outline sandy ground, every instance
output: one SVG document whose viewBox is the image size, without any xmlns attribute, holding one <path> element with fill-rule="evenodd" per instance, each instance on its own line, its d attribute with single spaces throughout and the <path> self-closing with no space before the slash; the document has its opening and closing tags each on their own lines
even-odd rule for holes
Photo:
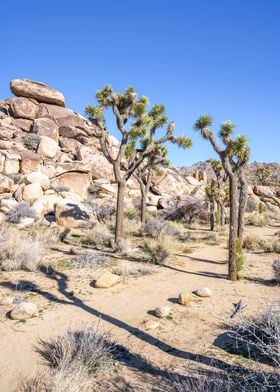
<svg viewBox="0 0 280 392">
<path fill-rule="evenodd" d="M 114 340 L 129 350 L 126 365 L 122 364 L 121 376 L 126 377 L 126 369 L 130 369 L 141 378 L 166 370 L 175 374 L 184 374 L 188 362 L 208 364 L 214 356 L 226 360 L 228 354 L 213 344 L 218 336 L 222 334 L 233 310 L 233 304 L 244 298 L 247 306 L 244 310 L 244 315 L 250 315 L 270 301 L 280 300 L 280 288 L 271 284 L 272 274 L 272 262 L 277 258 L 275 254 L 248 254 L 244 275 L 249 278 L 234 283 L 227 280 L 227 251 L 224 244 L 214 245 L 199 244 L 191 254 L 177 255 L 172 258 L 166 267 L 155 267 L 151 275 L 136 277 L 129 277 L 115 287 L 107 289 L 96 289 L 90 284 L 102 271 L 62 269 L 52 276 L 47 276 L 42 273 L 22 272 L 1 273 L 0 298 L 17 294 L 27 297 L 37 304 L 40 311 L 38 317 L 30 319 L 23 323 L 7 319 L 6 314 L 11 307 L 7 306 L 0 306 L 0 392 L 14 392 L 20 379 L 31 376 L 42 367 L 41 359 L 34 349 L 38 338 L 48 339 L 64 332 L 68 326 L 80 326 L 82 322 L 93 323 L 100 322 L 102 328 L 110 331 Z M 180 292 L 191 292 L 204 285 L 213 291 L 213 296 L 209 298 L 195 297 L 189 306 L 181 306 L 175 302 Z M 155 307 L 164 304 L 171 306 L 172 312 L 170 319 L 156 319 L 152 312 Z M 252 231 L 267 237 L 271 236 L 280 228 L 247 228 L 247 232 Z M 67 258 L 67 247 L 60 245 L 60 251 L 53 251 L 51 257 L 61 259 Z M 149 320 L 159 321 L 160 326 L 156 329 L 146 331 L 145 322 Z M 230 361 L 236 361 L 233 355 Z"/>
</svg>

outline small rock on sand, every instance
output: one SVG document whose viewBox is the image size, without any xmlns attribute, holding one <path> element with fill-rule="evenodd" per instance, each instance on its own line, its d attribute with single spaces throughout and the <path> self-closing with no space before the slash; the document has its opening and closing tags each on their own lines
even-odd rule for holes
<svg viewBox="0 0 280 392">
<path fill-rule="evenodd" d="M 197 289 L 195 292 L 195 294 L 201 297 L 208 297 L 212 296 L 212 290 L 206 287 L 204 287 Z"/>
<path fill-rule="evenodd" d="M 103 274 L 96 280 L 95 285 L 96 288 L 108 288 L 113 286 L 120 282 L 121 278 L 119 276 L 108 271 L 107 271 Z"/>
<path fill-rule="evenodd" d="M 160 318 L 164 318 L 167 317 L 170 313 L 171 312 L 171 308 L 168 306 L 160 306 L 156 308 L 154 312 L 156 314 L 154 315 Z"/>
</svg>

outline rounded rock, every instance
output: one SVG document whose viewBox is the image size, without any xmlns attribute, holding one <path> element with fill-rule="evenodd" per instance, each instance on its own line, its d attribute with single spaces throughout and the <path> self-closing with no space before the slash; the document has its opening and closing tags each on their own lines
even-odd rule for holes
<svg viewBox="0 0 280 392">
<path fill-rule="evenodd" d="M 171 312 L 171 308 L 168 306 L 160 306 L 156 308 L 154 312 L 156 314 L 154 315 L 160 318 L 164 318 L 167 317 L 170 313 Z"/>
<path fill-rule="evenodd" d="M 186 305 L 192 301 L 192 297 L 191 293 L 180 293 L 178 299 L 178 303 L 182 305 Z"/>
<path fill-rule="evenodd" d="M 212 290 L 206 287 L 204 287 L 197 289 L 195 292 L 195 294 L 201 297 L 208 297 L 212 296 Z"/>
<path fill-rule="evenodd" d="M 30 302 L 24 302 L 17 304 L 12 310 L 10 314 L 10 317 L 14 320 L 25 320 L 32 317 L 37 311 L 37 307 L 34 303 Z"/>
</svg>

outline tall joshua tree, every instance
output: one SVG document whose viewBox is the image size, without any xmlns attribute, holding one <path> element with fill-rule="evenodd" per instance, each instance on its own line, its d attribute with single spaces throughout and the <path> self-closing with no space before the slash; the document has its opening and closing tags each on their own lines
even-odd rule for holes
<svg viewBox="0 0 280 392">
<path fill-rule="evenodd" d="M 167 149 L 163 146 L 159 145 L 157 149 L 147 157 L 142 163 L 135 171 L 134 176 L 138 182 L 140 187 L 141 195 L 141 211 L 140 215 L 141 219 L 141 223 L 144 225 L 146 221 L 147 197 L 151 187 L 153 173 L 169 165 L 169 161 L 166 157 L 167 153 Z"/>
<path fill-rule="evenodd" d="M 194 128 L 200 132 L 203 138 L 207 139 L 211 144 L 216 153 L 219 155 L 223 168 L 229 179 L 230 216 L 229 241 L 229 251 L 228 278 L 231 280 L 237 280 L 237 269 L 236 250 L 238 242 L 238 235 L 240 231 L 242 231 L 240 220 L 240 211 L 238 206 L 240 199 L 238 191 L 238 186 L 240 179 L 240 175 L 249 158 L 249 152 L 248 141 L 245 136 L 238 136 L 235 140 L 231 137 L 235 126 L 231 121 L 227 121 L 222 124 L 220 129 L 219 136 L 222 140 L 224 147 L 220 146 L 210 128 L 212 124 L 212 117 L 208 115 L 203 115 L 195 123 Z M 242 198 L 244 194 L 244 186 L 242 192 Z M 241 213 L 242 215 L 243 206 Z"/>
<path fill-rule="evenodd" d="M 190 139 L 185 137 L 176 137 L 174 134 L 175 127 L 173 122 L 168 123 L 167 117 L 165 113 L 165 109 L 163 105 L 156 104 L 149 111 L 148 106 L 148 98 L 143 96 L 138 99 L 136 93 L 132 87 L 128 88 L 122 93 L 117 93 L 108 85 L 96 93 L 97 105 L 93 106 L 89 104 L 86 108 L 86 112 L 96 130 L 96 133 L 99 138 L 102 151 L 107 160 L 112 164 L 116 183 L 118 184 L 116 223 L 115 228 L 115 241 L 117 244 L 123 239 L 124 231 L 123 225 L 124 215 L 124 203 L 125 187 L 128 180 L 142 163 L 145 158 L 154 153 L 158 146 L 168 141 L 170 141 L 184 148 L 190 147 L 191 143 Z M 120 142 L 117 154 L 115 155 L 111 152 L 109 134 L 106 126 L 105 109 L 111 109 L 116 121 L 116 127 L 120 134 Z M 156 130 L 165 127 L 165 132 L 162 137 L 156 138 Z M 140 142 L 142 148 L 138 148 Z"/>
</svg>

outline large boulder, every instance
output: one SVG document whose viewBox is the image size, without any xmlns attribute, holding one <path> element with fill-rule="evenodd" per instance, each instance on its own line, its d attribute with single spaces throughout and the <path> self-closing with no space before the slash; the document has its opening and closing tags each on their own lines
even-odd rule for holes
<svg viewBox="0 0 280 392">
<path fill-rule="evenodd" d="M 74 172 L 67 172 L 55 178 L 52 182 L 53 186 L 62 186 L 66 187 L 72 192 L 82 197 L 82 198 L 86 198 L 88 189 L 90 184 L 90 176 L 88 173 Z"/>
<path fill-rule="evenodd" d="M 78 141 L 73 139 L 71 139 L 64 137 L 60 137 L 59 139 L 59 143 L 62 152 L 73 154 L 76 156 L 77 154 L 77 150 L 81 145 L 82 144 Z"/>
<path fill-rule="evenodd" d="M 37 150 L 38 154 L 42 155 L 48 158 L 54 158 L 56 154 L 58 151 L 59 147 L 56 141 L 51 138 L 46 136 L 42 136 Z"/>
<path fill-rule="evenodd" d="M 192 189 L 192 186 L 185 180 L 183 176 L 176 172 L 174 169 L 169 168 L 165 170 L 164 175 L 160 177 L 153 182 L 152 187 L 153 192 L 162 195 L 166 194 L 174 197 L 178 197 L 182 195 L 188 196 Z"/>
<path fill-rule="evenodd" d="M 15 98 L 10 101 L 10 105 L 13 117 L 18 118 L 33 120 L 35 119 L 38 111 L 38 105 L 30 100 L 30 99 L 22 97 L 18 97 L 20 98 Z"/>
<path fill-rule="evenodd" d="M 35 212 L 36 216 L 40 219 L 44 217 L 45 215 L 50 214 L 54 214 L 55 208 L 55 204 L 62 200 L 63 199 L 59 196 L 55 194 L 50 194 L 52 195 L 45 195 L 36 200 L 34 204 L 33 203 L 32 208 Z"/>
<path fill-rule="evenodd" d="M 22 151 L 20 154 L 21 158 L 20 165 L 20 171 L 23 173 L 27 173 L 31 171 L 37 171 L 40 165 L 40 161 L 41 159 L 40 155 L 30 151 Z"/>
<path fill-rule="evenodd" d="M 4 166 L 3 173 L 7 175 L 13 174 L 17 174 L 19 172 L 20 166 L 20 160 L 21 158 L 18 152 L 14 150 L 11 150 L 7 151 L 2 151 L 1 154 L 5 156 L 5 161 Z"/>
<path fill-rule="evenodd" d="M 14 125 L 13 120 L 11 117 L 5 117 L 1 119 L 0 120 L 0 140 L 8 140 L 12 139 L 17 129 Z"/>
<path fill-rule="evenodd" d="M 24 187 L 22 195 L 24 201 L 31 201 L 36 200 L 41 197 L 43 196 L 43 194 L 42 187 L 37 183 L 31 183 L 33 184 L 29 184 Z"/>
<path fill-rule="evenodd" d="M 57 223 L 61 226 L 68 228 L 82 228 L 87 227 L 85 228 L 92 227 L 94 222 L 94 218 L 90 209 L 84 204 L 72 201 L 72 200 L 65 199 L 60 201 L 55 204 L 55 218 Z"/>
<path fill-rule="evenodd" d="M 57 122 L 60 127 L 78 127 L 83 128 L 84 126 L 84 119 L 78 115 L 73 114 L 71 115 L 70 115 L 59 117 L 56 118 Z"/>
<path fill-rule="evenodd" d="M 78 159 L 89 164 L 91 168 L 92 177 L 95 179 L 103 178 L 107 178 L 110 182 L 114 182 L 114 175 L 112 166 L 105 157 L 104 155 L 100 154 L 101 153 L 89 147 L 85 146 L 81 146 L 77 151 L 78 155 Z"/>
<path fill-rule="evenodd" d="M 15 79 L 10 82 L 10 86 L 11 90 L 16 96 L 29 98 L 33 98 L 40 102 L 48 103 L 60 106 L 65 106 L 65 99 L 62 93 L 40 82 L 26 79 Z"/>
<path fill-rule="evenodd" d="M 50 181 L 48 177 L 44 174 L 40 172 L 32 172 L 26 176 L 26 180 L 28 184 L 32 184 L 35 183 L 39 184 L 42 188 L 43 190 L 47 190 L 50 186 Z"/>
<path fill-rule="evenodd" d="M 0 193 L 7 193 L 12 192 L 14 183 L 12 179 L 0 173 Z"/>
<path fill-rule="evenodd" d="M 71 115 L 75 114 L 74 113 L 72 110 L 64 107 L 51 104 L 44 103 L 40 103 L 39 105 L 39 109 L 38 113 L 37 118 L 44 117 L 48 117 L 52 118 L 63 117 Z"/>
<path fill-rule="evenodd" d="M 20 118 L 15 118 L 14 121 L 14 125 L 21 130 L 25 132 L 31 132 L 33 125 L 33 121 L 28 119 Z"/>
<path fill-rule="evenodd" d="M 52 119 L 48 118 L 38 118 L 40 119 L 35 119 L 33 127 L 33 132 L 38 134 L 41 136 L 45 136 L 55 140 L 57 144 L 59 137 L 59 136 L 57 124 Z"/>
</svg>

